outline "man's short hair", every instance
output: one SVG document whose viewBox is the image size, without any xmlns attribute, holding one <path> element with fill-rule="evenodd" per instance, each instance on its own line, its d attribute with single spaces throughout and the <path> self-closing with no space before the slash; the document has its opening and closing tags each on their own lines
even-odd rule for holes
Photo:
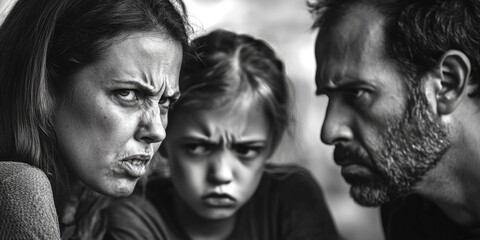
<svg viewBox="0 0 480 240">
<path fill-rule="evenodd" d="M 410 86 L 415 87 L 420 83 L 416 80 L 428 71 L 433 69 L 446 51 L 453 49 L 458 50 L 466 54 L 471 62 L 471 69 L 470 80 L 480 85 L 480 1 L 476 0 L 387 0 L 310 0 L 308 6 L 315 19 L 313 28 L 320 28 L 320 34 L 328 34 L 347 13 L 350 8 L 357 4 L 369 4 L 375 7 L 386 17 L 385 28 L 385 51 L 388 57 L 396 62 L 409 81 Z M 480 90 L 478 89 L 470 95 L 480 97 Z"/>
</svg>

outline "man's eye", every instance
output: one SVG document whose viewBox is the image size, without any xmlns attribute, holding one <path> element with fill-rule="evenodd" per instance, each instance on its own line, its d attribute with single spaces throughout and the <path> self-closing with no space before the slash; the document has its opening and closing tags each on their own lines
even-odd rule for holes
<svg viewBox="0 0 480 240">
<path fill-rule="evenodd" d="M 138 100 L 138 96 L 137 91 L 129 89 L 123 89 L 115 91 L 115 95 L 121 100 L 127 102 L 131 102 L 136 101 Z"/>
<path fill-rule="evenodd" d="M 361 89 L 351 89 L 350 91 L 353 95 L 355 98 L 359 98 L 363 96 L 366 92 L 365 90 Z"/>
</svg>

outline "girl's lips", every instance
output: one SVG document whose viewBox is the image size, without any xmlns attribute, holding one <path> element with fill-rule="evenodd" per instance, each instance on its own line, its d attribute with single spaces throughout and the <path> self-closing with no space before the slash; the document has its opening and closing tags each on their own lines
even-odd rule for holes
<svg viewBox="0 0 480 240">
<path fill-rule="evenodd" d="M 208 194 L 203 197 L 202 198 L 206 205 L 210 206 L 211 207 L 230 207 L 234 205 L 236 201 L 233 197 L 227 194 L 211 193 L 209 194 Z"/>
</svg>

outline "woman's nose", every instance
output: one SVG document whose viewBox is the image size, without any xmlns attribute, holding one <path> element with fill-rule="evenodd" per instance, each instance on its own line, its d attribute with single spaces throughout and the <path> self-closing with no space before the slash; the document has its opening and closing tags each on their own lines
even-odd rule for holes
<svg viewBox="0 0 480 240">
<path fill-rule="evenodd" d="M 164 140 L 166 136 L 165 128 L 166 122 L 163 118 L 166 118 L 166 116 L 162 116 L 158 107 L 157 107 L 143 113 L 138 124 L 138 128 L 136 132 L 135 137 L 138 141 L 144 142 L 148 144 L 160 142 Z"/>
</svg>

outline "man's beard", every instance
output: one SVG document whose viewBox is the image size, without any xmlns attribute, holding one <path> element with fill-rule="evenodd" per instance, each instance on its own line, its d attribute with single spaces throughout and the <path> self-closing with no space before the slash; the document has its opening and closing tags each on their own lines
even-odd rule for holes
<svg viewBox="0 0 480 240">
<path fill-rule="evenodd" d="M 413 89 L 409 94 L 408 103 L 402 117 L 393 118 L 387 121 L 387 129 L 379 138 L 382 145 L 370 151 L 370 155 L 355 147 L 338 145 L 335 149 L 334 155 L 335 159 L 346 158 L 359 159 L 364 163 L 370 163 L 372 174 L 367 176 L 363 174 L 344 176 L 351 185 L 350 193 L 356 202 L 365 206 L 378 206 L 400 196 L 410 193 L 415 184 L 422 180 L 426 173 L 437 164 L 450 145 L 449 135 L 445 125 L 441 121 L 432 111 L 424 94 L 417 87 L 417 91 Z"/>
</svg>

